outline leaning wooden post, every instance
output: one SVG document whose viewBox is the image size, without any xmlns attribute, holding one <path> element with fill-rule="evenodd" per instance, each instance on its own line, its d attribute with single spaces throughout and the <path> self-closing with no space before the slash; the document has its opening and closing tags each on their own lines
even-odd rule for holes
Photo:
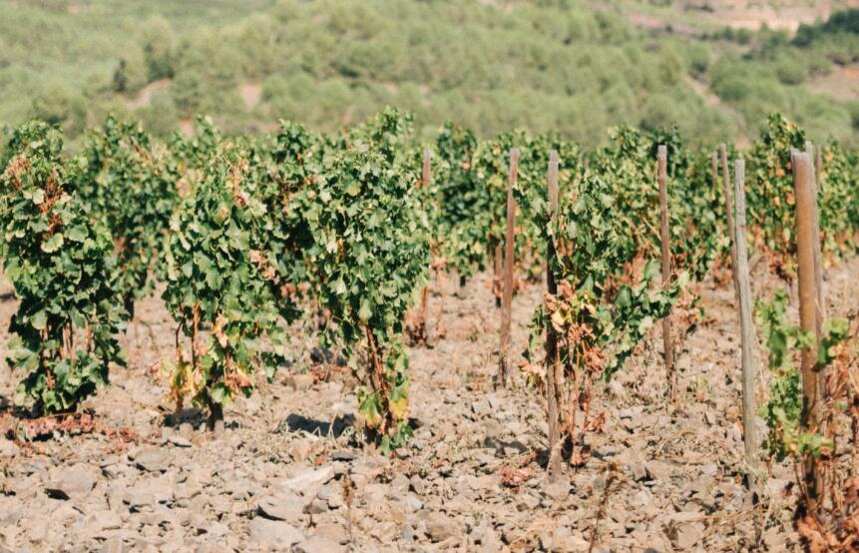
<svg viewBox="0 0 859 553">
<path fill-rule="evenodd" d="M 758 438 L 755 417 L 757 412 L 755 392 L 757 385 L 758 371 L 754 358 L 755 332 L 752 315 L 752 294 L 750 282 L 748 252 L 746 240 L 746 204 L 744 183 L 745 173 L 745 164 L 743 159 L 737 159 L 735 163 L 734 194 L 736 205 L 735 222 L 736 226 L 735 239 L 737 254 L 737 265 L 735 269 L 738 284 L 740 321 L 742 345 L 742 360 L 743 424 L 746 461 L 749 466 L 755 466 L 757 459 Z"/>
<path fill-rule="evenodd" d="M 817 323 L 816 305 L 817 297 L 814 263 L 814 241 L 820 238 L 814 236 L 813 218 L 815 199 L 813 184 L 813 167 L 811 158 L 807 153 L 793 152 L 792 159 L 796 204 L 796 239 L 798 263 L 799 309 L 801 331 L 815 336 Z M 801 429 L 805 432 L 813 432 L 817 430 L 818 380 L 816 371 L 818 343 L 814 340 L 801 353 L 801 371 L 803 402 L 801 418 Z M 817 464 L 814 455 L 806 455 L 803 461 L 803 478 L 809 501 L 809 509 L 812 513 L 816 511 L 818 494 L 817 479 Z"/>
<path fill-rule="evenodd" d="M 509 355 L 512 313 L 513 278 L 515 243 L 515 224 L 516 202 L 513 195 L 513 188 L 515 187 L 518 175 L 518 162 L 520 154 L 518 148 L 512 148 L 510 152 L 510 163 L 507 192 L 507 216 L 506 223 L 502 305 L 502 320 L 500 336 L 500 356 L 499 379 L 500 385 L 505 387 L 509 371 Z"/>
<path fill-rule="evenodd" d="M 550 481 L 554 481 L 560 473 L 561 467 L 561 452 L 562 444 L 560 432 L 560 400 L 561 380 L 563 376 L 560 372 L 560 363 L 558 345 L 558 337 L 549 317 L 547 317 L 546 328 L 546 369 L 549 451 L 548 476 Z M 559 197 L 558 181 L 559 165 L 558 153 L 552 149 L 549 158 L 548 170 L 549 228 L 553 228 L 557 220 Z M 553 296 L 557 294 L 557 284 L 555 278 L 553 266 L 555 260 L 556 252 L 554 245 L 554 237 L 550 234 L 547 241 L 546 277 L 547 293 Z"/>
<path fill-rule="evenodd" d="M 727 147 L 724 143 L 720 145 L 723 179 L 723 193 L 726 209 L 726 215 L 731 251 L 731 264 L 732 280 L 734 285 L 735 299 L 739 304 L 739 289 L 736 277 L 737 253 L 734 239 L 735 231 L 735 224 L 733 212 L 733 206 L 730 175 L 728 159 Z"/>
<path fill-rule="evenodd" d="M 662 281 L 663 287 L 667 287 L 671 279 L 671 259 L 667 185 L 667 147 L 661 144 L 658 148 L 657 161 L 657 178 L 659 187 L 661 251 L 662 261 Z M 663 331 L 664 361 L 668 383 L 668 389 L 669 397 L 674 397 L 676 378 L 674 367 L 674 357 L 670 311 L 662 321 Z"/>
</svg>

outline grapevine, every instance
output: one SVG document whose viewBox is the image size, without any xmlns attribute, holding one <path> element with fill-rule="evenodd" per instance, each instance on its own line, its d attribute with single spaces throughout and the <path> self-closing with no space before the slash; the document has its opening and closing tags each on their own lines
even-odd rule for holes
<svg viewBox="0 0 859 553">
<path fill-rule="evenodd" d="M 72 184 L 82 177 L 79 160 L 62 159 L 63 140 L 59 132 L 42 123 L 27 123 L 15 131 L 6 150 L 5 169 L 0 177 L 0 224 L 3 230 L 4 272 L 13 284 L 20 304 L 9 326 L 15 337 L 10 345 L 9 366 L 26 373 L 17 390 L 16 402 L 30 407 L 35 414 L 69 411 L 107 382 L 110 363 L 124 364 L 116 337 L 123 324 L 124 312 L 112 242 L 108 227 L 74 192 Z"/>
</svg>

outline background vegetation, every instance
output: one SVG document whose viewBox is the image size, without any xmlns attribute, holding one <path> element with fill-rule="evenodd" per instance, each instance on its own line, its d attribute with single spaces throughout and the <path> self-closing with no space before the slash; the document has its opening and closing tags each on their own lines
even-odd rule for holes
<svg viewBox="0 0 859 553">
<path fill-rule="evenodd" d="M 855 144 L 859 138 L 859 101 L 829 95 L 814 83 L 859 61 L 859 11 L 843 11 L 826 21 L 804 26 L 793 36 L 777 31 L 737 31 L 711 22 L 690 29 L 678 24 L 695 17 L 667 2 L 597 2 L 566 0 L 460 2 L 452 0 L 188 0 L 178 3 L 165 0 L 0 0 L 0 123 L 12 127 L 33 116 L 61 125 L 74 146 L 84 128 L 100 123 L 108 112 L 139 118 L 157 136 L 189 127 L 194 114 L 209 113 L 228 132 L 271 130 L 278 118 L 294 119 L 318 130 L 330 131 L 361 120 L 391 104 L 415 113 L 418 132 L 425 137 L 450 118 L 486 136 L 521 125 L 538 132 L 552 129 L 591 146 L 605 139 L 605 128 L 622 123 L 650 128 L 677 124 L 683 134 L 696 141 L 755 136 L 769 113 L 778 110 L 804 126 L 816 141 L 832 137 Z M 648 26 L 635 22 L 637 14 L 649 15 Z"/>
</svg>

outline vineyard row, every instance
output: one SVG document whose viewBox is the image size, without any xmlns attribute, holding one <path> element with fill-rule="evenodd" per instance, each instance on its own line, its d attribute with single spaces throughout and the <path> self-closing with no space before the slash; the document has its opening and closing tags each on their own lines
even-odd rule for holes
<svg viewBox="0 0 859 553">
<path fill-rule="evenodd" d="M 558 471 L 563 456 L 574 460 L 578 432 L 588 421 L 575 419 L 597 378 L 610 378 L 661 320 L 668 393 L 673 389 L 673 339 L 686 331 L 672 327 L 671 311 L 692 304 L 690 283 L 730 266 L 747 347 L 751 347 L 753 303 L 746 274 L 750 251 L 788 284 L 799 278 L 801 299 L 814 298 L 813 314 L 801 303 L 801 329 L 785 323 L 786 297 L 780 293 L 758 306 L 776 379 L 765 412 L 771 432 L 766 445 L 778 456 L 797 455 L 805 461 L 826 454 L 826 437 L 808 417 L 812 399 L 826 405 L 822 367 L 849 367 L 850 321 L 825 321 L 821 273 L 827 264 L 856 253 L 859 230 L 859 156 L 835 143 L 810 146 L 802 130 L 776 114 L 750 149 L 692 150 L 677 133 L 614 128 L 605 147 L 588 152 L 554 134 L 534 136 L 518 129 L 485 141 L 455 124 L 444 125 L 431 145 L 414 140 L 410 116 L 390 108 L 367 122 L 334 135 L 318 135 L 286 121 L 274 135 L 225 137 L 207 119 L 199 119 L 195 134 L 158 143 L 134 124 L 110 119 L 89 134 L 81 153 L 65 155 L 61 133 L 38 120 L 17 128 L 6 146 L 0 179 L 1 258 L 20 305 L 11 322 L 10 367 L 22 376 L 15 401 L 30 415 L 70 411 L 107 381 L 110 365 L 126 363 L 117 337 L 134 315 L 135 302 L 159 284 L 165 304 L 176 323 L 176 356 L 169 370 L 172 396 L 179 408 L 189 400 L 205 409 L 214 426 L 233 397 L 252 392 L 256 370 L 270 376 L 284 360 L 284 326 L 309 312 L 318 317 L 320 340 L 341 351 L 362 384 L 358 391 L 362 427 L 386 449 L 401 446 L 409 436 L 407 340 L 426 341 L 426 288 L 434 272 L 454 271 L 463 281 L 483 269 L 494 269 L 502 319 L 497 384 L 503 386 L 510 372 L 510 304 L 517 280 L 547 280 L 547 295 L 533 316 L 531 344 L 522 363 L 527 379 L 547 401 L 552 471 Z M 747 450 L 754 452 L 758 444 L 747 426 Z M 801 369 L 791 369 L 794 354 L 802 356 Z M 744 367 L 752 359 L 744 345 Z"/>
</svg>

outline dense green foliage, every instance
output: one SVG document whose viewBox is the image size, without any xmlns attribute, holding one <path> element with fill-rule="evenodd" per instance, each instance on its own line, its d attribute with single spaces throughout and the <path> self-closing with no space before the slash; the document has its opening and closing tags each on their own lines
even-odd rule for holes
<svg viewBox="0 0 859 553">
<path fill-rule="evenodd" d="M 255 247 L 259 240 L 266 216 L 265 205 L 258 199 L 247 153 L 244 149 L 228 141 L 215 143 L 215 150 L 209 153 L 209 161 L 170 221 L 165 247 L 166 283 L 163 299 L 179 326 L 177 331 L 190 338 L 190 352 L 177 351 L 178 358 L 173 374 L 173 391 L 180 406 L 185 395 L 209 410 L 211 423 L 222 417 L 223 406 L 239 393 L 249 394 L 254 387 L 253 374 L 261 365 L 270 377 L 276 364 L 262 340 L 278 345 L 280 336 L 275 299 L 265 277 L 266 267 Z M 210 330 L 204 338 L 203 327 Z"/>
<path fill-rule="evenodd" d="M 780 115 L 771 115 L 768 120 L 768 126 L 751 148 L 748 157 L 748 202 L 750 226 L 754 229 L 752 239 L 757 247 L 770 256 L 770 263 L 776 273 L 791 279 L 795 271 L 795 210 L 794 187 L 791 164 L 791 149 L 803 150 L 806 146 L 806 132 Z M 838 256 L 856 249 L 857 212 L 855 156 L 836 144 L 822 145 L 818 198 L 823 250 L 830 256 Z"/>
<path fill-rule="evenodd" d="M 771 116 L 767 129 L 754 144 L 750 152 L 748 163 L 747 199 L 749 212 L 748 216 L 750 227 L 754 229 L 751 240 L 774 255 L 771 264 L 779 274 L 792 274 L 795 270 L 793 259 L 795 251 L 795 210 L 794 185 L 791 164 L 791 150 L 805 148 L 805 135 L 801 129 L 780 116 Z"/>
<path fill-rule="evenodd" d="M 435 241 L 439 243 L 439 253 L 448 268 L 454 270 L 463 278 L 471 277 L 475 271 L 485 268 L 488 256 L 487 250 L 489 219 L 491 215 L 489 196 L 474 168 L 473 157 L 479 141 L 471 131 L 455 124 L 446 123 L 441 130 L 436 141 L 436 160 L 431 186 L 436 200 L 437 210 L 435 226 Z"/>
<path fill-rule="evenodd" d="M 377 433 L 386 449 L 400 445 L 410 432 L 408 424 L 408 358 L 400 338 L 406 313 L 413 304 L 415 292 L 426 279 L 430 261 L 429 221 L 417 187 L 418 177 L 407 151 L 411 119 L 393 110 L 387 110 L 375 118 L 339 138 L 340 147 L 326 153 L 317 181 L 292 199 L 288 214 L 304 242 L 301 248 L 315 296 L 333 323 L 355 370 L 364 384 L 359 390 L 360 412 L 368 428 Z M 360 356 L 353 355 L 359 345 Z"/>
<path fill-rule="evenodd" d="M 129 312 L 133 314 L 133 301 L 147 293 L 151 282 L 149 274 L 155 263 L 159 245 L 177 200 L 176 169 L 164 147 L 156 144 L 136 124 L 122 123 L 110 116 L 102 128 L 90 134 L 84 152 L 88 164 L 82 180 L 75 185 L 77 194 L 92 210 L 103 214 L 113 237 L 120 274 L 119 286 Z"/>
<path fill-rule="evenodd" d="M 659 190 L 655 179 L 657 147 L 664 144 L 668 151 L 667 179 L 671 251 L 675 266 L 688 271 L 698 279 L 705 275 L 714 256 L 726 250 L 727 241 L 717 239 L 718 213 L 724 210 L 719 187 L 713 187 L 706 156 L 696 155 L 687 149 L 677 132 L 644 132 L 628 127 L 621 127 L 610 132 L 610 141 L 608 146 L 595 152 L 589 159 L 589 175 L 597 175 L 611 183 L 619 202 L 616 217 L 623 218 L 628 228 L 639 230 L 633 234 L 636 249 L 649 258 L 657 258 L 661 246 L 658 234 L 658 212 Z"/>
<path fill-rule="evenodd" d="M 117 273 L 110 231 L 73 192 L 71 184 L 77 181 L 83 164 L 80 159 L 65 160 L 61 158 L 62 136 L 43 123 L 30 123 L 17 130 L 9 143 L 0 182 L 0 223 L 3 235 L 2 253 L 5 275 L 13 284 L 20 303 L 9 327 L 15 338 L 10 346 L 9 366 L 25 374 L 17 392 L 17 401 L 38 413 L 70 410 L 108 380 L 109 363 L 123 363 L 116 337 L 125 315 L 117 281 Z"/>
<path fill-rule="evenodd" d="M 622 196 L 617 195 L 617 181 L 593 174 L 585 178 L 577 192 L 561 197 L 557 223 L 547 227 L 546 239 L 553 241 L 557 254 L 552 267 L 558 281 L 559 292 L 536 310 L 534 327 L 540 335 L 546 316 L 561 338 L 561 362 L 569 372 L 583 372 L 569 381 L 584 383 L 587 377 L 611 376 L 622 364 L 656 321 L 667 314 L 687 276 L 663 288 L 651 286 L 659 277 L 659 263 L 647 254 L 650 248 L 644 222 L 618 215 L 626 212 L 627 207 Z"/>
</svg>

